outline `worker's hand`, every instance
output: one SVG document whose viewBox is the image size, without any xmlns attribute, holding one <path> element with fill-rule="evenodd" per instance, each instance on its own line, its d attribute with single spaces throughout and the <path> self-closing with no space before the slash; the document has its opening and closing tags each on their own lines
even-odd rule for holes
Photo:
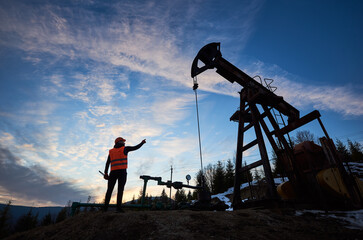
<svg viewBox="0 0 363 240">
<path fill-rule="evenodd" d="M 145 144 L 146 143 L 146 139 L 145 139 L 141 141 L 143 142 L 141 143 Z"/>
<path fill-rule="evenodd" d="M 109 177 L 107 173 L 104 174 L 104 179 L 107 180 L 109 179 Z"/>
</svg>

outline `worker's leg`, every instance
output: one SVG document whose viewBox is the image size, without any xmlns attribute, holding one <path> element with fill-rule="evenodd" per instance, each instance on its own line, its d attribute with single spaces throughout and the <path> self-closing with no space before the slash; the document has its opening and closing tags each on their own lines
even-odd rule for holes
<svg viewBox="0 0 363 240">
<path fill-rule="evenodd" d="M 121 169 L 120 174 L 118 180 L 118 185 L 117 202 L 117 210 L 121 211 L 121 207 L 123 195 L 124 187 L 126 183 L 127 178 L 127 174 L 126 169 L 122 170 Z"/>
<path fill-rule="evenodd" d="M 108 187 L 105 197 L 105 203 L 104 210 L 107 211 L 111 196 L 117 179 L 117 175 L 113 174 L 113 172 L 111 172 L 108 180 Z"/>
</svg>

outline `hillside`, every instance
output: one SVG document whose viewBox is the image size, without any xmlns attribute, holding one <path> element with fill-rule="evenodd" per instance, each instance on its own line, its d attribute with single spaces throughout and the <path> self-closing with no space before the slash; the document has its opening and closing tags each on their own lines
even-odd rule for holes
<svg viewBox="0 0 363 240">
<path fill-rule="evenodd" d="M 201 212 L 185 210 L 165 211 L 128 211 L 124 213 L 106 212 L 94 212 L 82 213 L 57 224 L 45 227 L 39 227 L 30 231 L 13 235 L 7 239 L 82 239 L 197 239 L 292 239 L 296 240 L 319 239 L 363 239 L 363 229 L 349 229 L 336 219 L 328 218 L 322 218 L 313 213 L 307 213 L 297 216 L 293 210 L 245 209 L 244 210 L 220 212 Z"/>
</svg>

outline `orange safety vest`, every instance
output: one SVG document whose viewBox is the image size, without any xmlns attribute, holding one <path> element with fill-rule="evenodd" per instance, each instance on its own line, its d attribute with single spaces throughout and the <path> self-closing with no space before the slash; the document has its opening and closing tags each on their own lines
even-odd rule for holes
<svg viewBox="0 0 363 240">
<path fill-rule="evenodd" d="M 109 150 L 109 153 L 111 165 L 111 171 L 122 169 L 127 169 L 127 155 L 124 154 L 124 148 L 126 147 L 123 147 L 119 148 L 114 148 Z"/>
</svg>

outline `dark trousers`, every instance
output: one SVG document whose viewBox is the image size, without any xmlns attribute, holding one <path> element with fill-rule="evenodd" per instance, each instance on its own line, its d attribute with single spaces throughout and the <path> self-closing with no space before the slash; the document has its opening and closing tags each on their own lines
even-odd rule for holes
<svg viewBox="0 0 363 240">
<path fill-rule="evenodd" d="M 108 188 L 105 197 L 105 211 L 107 211 L 111 197 L 113 190 L 117 180 L 118 180 L 118 184 L 117 201 L 117 210 L 120 210 L 121 208 L 122 201 L 124 188 L 127 178 L 127 174 L 126 169 L 123 169 L 119 170 L 111 171 L 108 181 Z"/>
</svg>

